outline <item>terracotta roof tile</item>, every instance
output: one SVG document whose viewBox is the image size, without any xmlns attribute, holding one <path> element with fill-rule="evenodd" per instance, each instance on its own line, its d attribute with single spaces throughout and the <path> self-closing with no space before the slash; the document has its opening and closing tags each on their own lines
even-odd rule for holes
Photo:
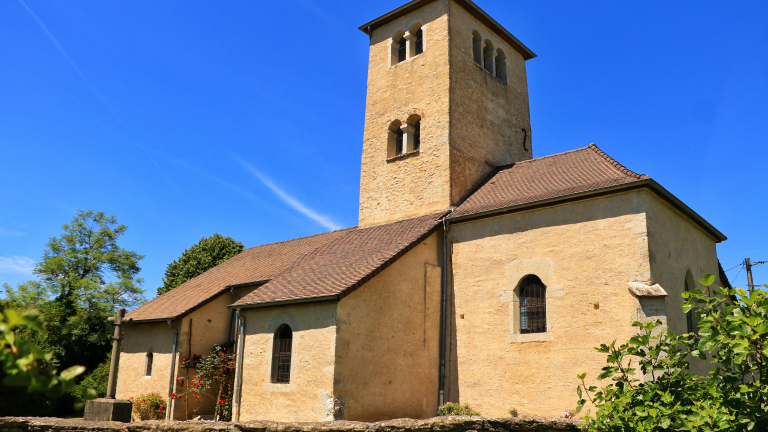
<svg viewBox="0 0 768 432">
<path fill-rule="evenodd" d="M 494 173 L 451 214 L 450 218 L 455 218 L 516 205 L 520 205 L 592 190 L 649 179 L 650 177 L 632 172 L 603 152 L 593 143 L 587 147 L 521 162 L 500 168 Z"/>
<path fill-rule="evenodd" d="M 235 305 L 249 305 L 306 299 L 329 296 L 343 297 L 377 274 L 413 247 L 425 239 L 439 225 L 440 219 L 448 212 L 444 212 L 369 228 L 348 230 L 344 235 L 319 247 L 296 261 L 291 267 L 269 282 L 238 301 Z"/>
<path fill-rule="evenodd" d="M 137 321 L 167 319 L 180 317 L 196 309 L 226 290 L 229 285 L 272 279 L 293 264 L 297 259 L 324 244 L 343 236 L 355 228 L 341 230 L 275 243 L 252 247 L 232 258 L 129 313 L 127 316 Z"/>
</svg>

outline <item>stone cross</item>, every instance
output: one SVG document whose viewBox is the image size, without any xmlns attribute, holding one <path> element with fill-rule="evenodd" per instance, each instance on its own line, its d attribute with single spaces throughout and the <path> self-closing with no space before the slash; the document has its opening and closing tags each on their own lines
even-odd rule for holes
<svg viewBox="0 0 768 432">
<path fill-rule="evenodd" d="M 113 338 L 113 345 L 109 375 L 108 387 L 106 397 L 108 399 L 115 399 L 116 391 L 116 384 L 120 352 L 120 346 L 122 337 L 121 326 L 123 323 L 126 310 L 121 307 L 118 311 L 117 316 L 108 318 L 108 321 L 114 325 L 115 327 Z M 133 318 L 129 318 L 124 322 L 130 323 Z"/>
</svg>

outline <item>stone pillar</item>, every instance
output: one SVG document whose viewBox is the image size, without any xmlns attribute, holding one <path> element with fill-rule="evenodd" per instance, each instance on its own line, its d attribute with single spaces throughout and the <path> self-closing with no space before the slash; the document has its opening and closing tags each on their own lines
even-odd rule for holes
<svg viewBox="0 0 768 432">
<path fill-rule="evenodd" d="M 127 423 L 131 421 L 132 403 L 127 400 L 121 400 L 115 399 L 116 391 L 116 384 L 120 353 L 120 342 L 122 338 L 121 327 L 126 310 L 121 308 L 118 312 L 117 316 L 109 318 L 109 322 L 115 326 L 113 338 L 113 347 L 111 360 L 107 394 L 105 398 L 98 399 L 87 401 L 85 407 L 84 420 L 89 421 L 115 421 Z M 130 318 L 124 321 L 129 323 L 133 320 Z"/>
<path fill-rule="evenodd" d="M 404 38 L 407 44 L 406 51 L 406 60 L 415 57 L 416 37 L 409 32 L 405 32 Z"/>
<path fill-rule="evenodd" d="M 492 52 L 491 63 L 491 72 L 492 76 L 496 77 L 496 58 L 498 54 L 497 50 Z"/>
</svg>

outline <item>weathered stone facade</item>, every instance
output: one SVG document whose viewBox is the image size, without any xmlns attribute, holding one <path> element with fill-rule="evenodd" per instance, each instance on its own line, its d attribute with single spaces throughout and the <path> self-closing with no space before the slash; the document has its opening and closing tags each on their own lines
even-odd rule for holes
<svg viewBox="0 0 768 432">
<path fill-rule="evenodd" d="M 361 173 L 361 188 L 359 222 L 362 227 L 433 213 L 458 204 L 471 188 L 495 167 L 531 158 L 531 134 L 525 61 L 517 51 L 492 30 L 452 0 L 437 0 L 377 28 L 371 34 L 365 126 Z M 407 123 L 415 114 L 421 118 L 421 148 L 419 152 L 388 158 L 388 129 L 393 122 Z M 507 84 L 503 82 L 474 62 L 472 51 L 472 31 L 477 31 L 497 49 L 503 50 L 507 60 Z M 424 52 L 395 65 L 391 64 L 393 36 L 421 23 L 424 34 Z"/>
</svg>

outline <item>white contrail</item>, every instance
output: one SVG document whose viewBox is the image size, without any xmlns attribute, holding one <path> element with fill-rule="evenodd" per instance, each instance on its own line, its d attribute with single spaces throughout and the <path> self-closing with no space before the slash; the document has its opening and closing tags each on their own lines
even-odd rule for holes
<svg viewBox="0 0 768 432">
<path fill-rule="evenodd" d="M 96 94 L 107 106 L 116 116 L 116 114 L 110 105 L 98 90 L 82 72 L 74 62 L 41 20 L 27 5 L 23 0 L 18 0 L 21 5 L 29 12 L 51 41 L 68 62 L 88 85 L 89 85 Z"/>
<path fill-rule="evenodd" d="M 336 230 L 341 229 L 341 226 L 337 224 L 328 217 L 321 215 L 305 206 L 305 205 L 293 197 L 289 195 L 283 190 L 251 165 L 239 158 L 236 159 L 253 175 L 257 178 L 269 188 L 284 202 L 299 212 L 321 225 L 331 230 Z"/>
<path fill-rule="evenodd" d="M 78 74 L 91 88 L 94 92 L 126 130 L 130 131 L 127 125 L 102 95 L 97 88 L 83 73 L 70 57 L 61 45 L 40 19 L 27 5 L 23 0 L 18 0 L 21 5 L 28 11 L 58 50 Z M 178 194 L 199 217 L 201 216 L 196 207 L 192 206 L 191 202 L 183 195 L 177 186 L 148 152 L 145 147 L 138 143 L 128 142 L 131 144 L 140 148 L 171 185 Z"/>
</svg>

